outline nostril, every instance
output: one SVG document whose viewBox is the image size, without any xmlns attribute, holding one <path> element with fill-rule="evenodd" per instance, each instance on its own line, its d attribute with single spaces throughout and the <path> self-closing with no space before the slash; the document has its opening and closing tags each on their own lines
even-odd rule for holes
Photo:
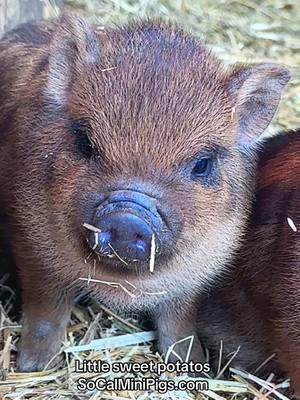
<svg viewBox="0 0 300 400">
<path fill-rule="evenodd" d="M 137 233 L 135 236 L 135 238 L 138 242 L 140 240 L 143 241 L 144 240 L 143 236 L 141 234 Z"/>
<path fill-rule="evenodd" d="M 111 240 L 111 232 L 101 232 L 99 233 L 98 234 L 98 244 L 101 246 L 107 246 Z"/>
</svg>

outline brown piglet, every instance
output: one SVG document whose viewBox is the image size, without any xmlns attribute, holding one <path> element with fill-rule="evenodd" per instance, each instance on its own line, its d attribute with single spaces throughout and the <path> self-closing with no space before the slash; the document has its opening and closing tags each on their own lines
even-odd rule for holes
<svg viewBox="0 0 300 400">
<path fill-rule="evenodd" d="M 278 106 L 282 92 L 290 77 L 289 71 L 283 66 L 267 63 L 224 68 L 202 42 L 175 25 L 158 21 L 134 22 L 124 26 L 98 30 L 76 14 L 66 13 L 56 20 L 27 24 L 7 34 L 0 43 L 0 206 L 6 216 L 5 232 L 8 236 L 22 286 L 23 323 L 17 366 L 20 371 L 41 370 L 58 351 L 69 318 L 75 291 L 88 287 L 103 304 L 124 312 L 147 312 L 158 330 L 159 348 L 164 355 L 172 344 L 195 333 L 195 302 L 198 294 L 218 276 L 236 252 L 246 225 L 251 203 L 256 165 L 257 139 L 269 124 Z M 202 349 L 195 336 L 191 360 L 202 360 Z M 184 359 L 187 346 L 183 344 L 174 350 Z"/>
<path fill-rule="evenodd" d="M 259 154 L 256 194 L 248 227 L 244 242 L 220 283 L 200 296 L 198 314 L 198 335 L 211 353 L 213 364 L 217 364 L 218 348 L 222 339 L 224 353 L 231 354 L 238 350 L 232 364 L 253 373 L 258 367 L 261 375 L 263 368 L 265 375 L 275 371 L 279 375 L 288 374 L 296 394 L 300 397 L 300 244 L 299 234 L 300 222 L 300 130 L 294 130 L 263 140 Z M 263 365 L 273 355 L 277 357 Z"/>
</svg>

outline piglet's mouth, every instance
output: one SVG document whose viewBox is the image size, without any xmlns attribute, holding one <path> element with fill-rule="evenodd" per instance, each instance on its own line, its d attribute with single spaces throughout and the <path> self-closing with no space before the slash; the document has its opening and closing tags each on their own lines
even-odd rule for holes
<svg viewBox="0 0 300 400">
<path fill-rule="evenodd" d="M 155 199 L 145 194 L 128 190 L 122 191 L 114 191 L 99 205 L 95 211 L 93 220 L 89 223 L 84 224 L 87 231 L 87 242 L 94 252 L 102 259 L 105 264 L 121 264 L 128 267 L 139 264 L 149 264 L 149 269 L 153 271 L 154 264 L 154 260 L 160 248 L 160 241 L 159 234 L 163 227 L 164 223 L 157 209 Z"/>
</svg>

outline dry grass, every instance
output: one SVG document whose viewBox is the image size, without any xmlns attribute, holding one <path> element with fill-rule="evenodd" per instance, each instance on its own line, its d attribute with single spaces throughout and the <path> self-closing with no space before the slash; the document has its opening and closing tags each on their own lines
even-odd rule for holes
<svg viewBox="0 0 300 400">
<path fill-rule="evenodd" d="M 155 16 L 174 19 L 205 39 L 225 63 L 271 60 L 283 63 L 292 68 L 294 75 L 275 122 L 269 130 L 271 134 L 282 128 L 294 128 L 299 126 L 300 98 L 300 9 L 298 0 L 173 0 L 67 0 L 68 8 L 79 8 L 92 20 L 100 25 L 123 22 L 133 17 Z M 79 376 L 95 377 L 96 374 L 86 374 L 74 372 L 75 359 L 88 360 L 102 359 L 110 363 L 117 361 L 130 362 L 161 361 L 160 356 L 150 351 L 150 343 L 134 345 L 132 343 L 121 347 L 89 350 L 78 352 L 65 353 L 57 368 L 39 373 L 14 373 L 15 350 L 21 326 L 11 321 L 8 315 L 12 307 L 14 294 L 6 287 L 3 279 L 0 283 L 0 298 L 4 299 L 0 305 L 0 359 L 0 399 L 153 399 L 201 399 L 211 398 L 217 400 L 233 398 L 266 399 L 276 398 L 286 400 L 286 383 L 274 385 L 272 376 L 265 382 L 256 377 L 233 369 L 231 380 L 211 381 L 210 391 L 203 393 L 179 392 L 169 392 L 164 395 L 154 391 L 146 392 L 102 392 L 82 393 L 77 390 L 76 381 Z M 76 306 L 62 348 L 77 345 L 86 345 L 96 338 L 108 338 L 143 331 L 135 319 L 124 319 L 92 300 L 86 307 Z M 58 13 L 58 8 L 49 7 L 54 1 L 45 0 L 45 17 Z"/>
<path fill-rule="evenodd" d="M 287 383 L 275 383 L 272 375 L 265 381 L 256 376 L 232 369 L 233 374 L 231 380 L 224 380 L 221 371 L 217 379 L 211 379 L 208 374 L 203 376 L 209 383 L 209 390 L 201 393 L 189 392 L 170 392 L 162 394 L 154 390 L 146 391 L 100 391 L 80 392 L 77 387 L 77 381 L 81 376 L 92 380 L 101 377 L 112 379 L 119 377 L 127 378 L 131 377 L 140 378 L 142 374 L 126 373 L 115 373 L 75 372 L 75 360 L 79 360 L 82 366 L 83 360 L 101 360 L 110 364 L 115 362 L 132 363 L 148 363 L 152 360 L 155 365 L 163 361 L 160 355 L 151 351 L 150 344 L 156 337 L 156 332 L 145 332 L 134 318 L 125 319 L 98 303 L 95 299 L 90 299 L 84 306 L 77 305 L 74 309 L 71 322 L 67 330 L 61 352 L 54 359 L 55 368 L 47 368 L 44 372 L 30 373 L 14 373 L 16 346 L 19 336 L 21 325 L 11 321 L 8 315 L 14 302 L 14 293 L 5 284 L 5 277 L 0 284 L 0 298 L 7 298 L 0 306 L 0 341 L 2 348 L 0 355 L 0 399 L 63 399 L 119 399 L 144 400 L 148 399 L 185 400 L 198 400 L 211 398 L 217 400 L 238 398 L 242 400 L 247 398 L 261 400 L 274 399 L 289 400 L 281 389 L 286 389 Z M 188 380 L 194 380 L 185 375 L 179 377 L 174 374 L 166 373 L 160 375 L 153 373 L 145 373 L 143 377 L 160 377 L 161 379 Z M 143 340 L 148 340 L 148 344 L 144 344 Z"/>
</svg>

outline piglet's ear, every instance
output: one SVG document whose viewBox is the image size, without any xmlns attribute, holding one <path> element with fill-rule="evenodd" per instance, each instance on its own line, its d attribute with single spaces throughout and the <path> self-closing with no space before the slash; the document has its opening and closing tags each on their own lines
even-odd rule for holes
<svg viewBox="0 0 300 400">
<path fill-rule="evenodd" d="M 77 14 L 68 12 L 62 14 L 57 24 L 50 47 L 49 71 L 48 75 L 47 94 L 49 100 L 55 105 L 63 107 L 67 101 L 68 91 L 72 83 L 80 71 L 97 61 L 99 54 L 99 45 L 94 31 L 87 21 Z"/>
<path fill-rule="evenodd" d="M 262 63 L 246 66 L 244 65 L 236 67 L 232 70 L 227 80 L 227 88 L 229 92 L 233 97 L 235 104 L 234 110 L 238 123 L 238 140 L 240 145 L 249 145 L 254 142 L 259 135 L 265 130 L 270 123 L 278 107 L 282 92 L 290 78 L 290 73 L 288 69 L 280 65 L 269 63 Z"/>
</svg>

